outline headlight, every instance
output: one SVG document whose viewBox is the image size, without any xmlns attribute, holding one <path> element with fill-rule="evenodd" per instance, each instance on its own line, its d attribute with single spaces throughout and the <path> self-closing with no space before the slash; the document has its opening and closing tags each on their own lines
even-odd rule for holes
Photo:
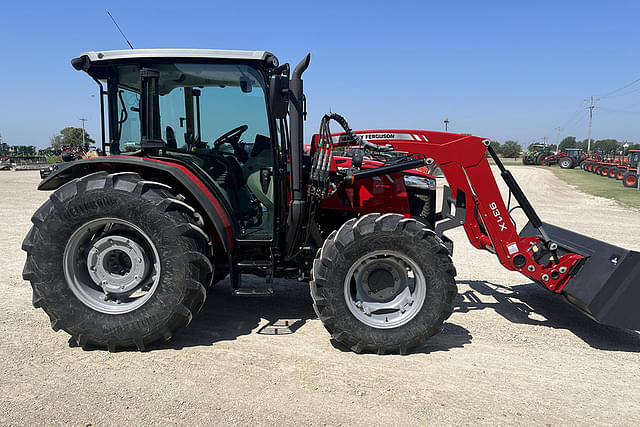
<svg viewBox="0 0 640 427">
<path fill-rule="evenodd" d="M 404 182 L 406 187 L 410 187 L 425 190 L 435 190 L 436 186 L 435 179 L 427 177 L 422 176 L 408 175 L 404 175 Z"/>
</svg>

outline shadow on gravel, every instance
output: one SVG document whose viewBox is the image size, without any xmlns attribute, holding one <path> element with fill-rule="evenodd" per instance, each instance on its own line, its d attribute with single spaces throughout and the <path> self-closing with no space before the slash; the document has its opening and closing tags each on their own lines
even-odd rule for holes
<svg viewBox="0 0 640 427">
<path fill-rule="evenodd" d="M 442 332 L 430 339 L 425 347 L 411 351 L 407 354 L 429 354 L 441 351 L 448 351 L 454 348 L 462 348 L 466 344 L 471 343 L 472 337 L 469 331 L 465 328 L 454 323 L 446 322 L 444 325 Z M 350 352 L 352 351 L 335 340 L 331 339 L 331 343 L 333 347 L 343 352 Z"/>
<path fill-rule="evenodd" d="M 277 279 L 274 284 L 274 295 L 270 297 L 246 297 L 232 296 L 230 281 L 226 280 L 218 284 L 209 292 L 207 300 L 201 312 L 196 315 L 190 325 L 169 341 L 152 347 L 149 349 L 179 349 L 187 347 L 211 345 L 219 341 L 236 339 L 237 337 L 254 333 L 265 335 L 292 335 L 310 319 L 317 319 L 309 292 L 309 285 L 291 280 Z M 461 347 L 471 342 L 471 335 L 467 329 L 452 323 L 446 323 L 442 333 L 432 338 L 425 347 L 412 353 L 431 353 L 439 351 L 446 351 L 452 348 Z M 251 276 L 244 276 L 242 285 L 259 287 L 263 285 L 263 279 Z M 350 351 L 331 340 L 334 347 L 343 351 Z M 255 332 L 262 319 L 266 319 L 268 323 Z"/>
<path fill-rule="evenodd" d="M 559 295 L 551 293 L 534 283 L 507 287 L 483 281 L 458 281 L 472 289 L 459 294 L 456 300 L 455 312 L 468 312 L 473 310 L 492 309 L 513 323 L 536 325 L 569 330 L 593 348 L 613 351 L 640 352 L 640 334 L 635 331 L 625 330 L 599 324 L 588 317 L 573 307 Z M 495 302 L 481 302 L 487 300 L 487 296 L 492 298 Z"/>
<path fill-rule="evenodd" d="M 288 335 L 294 333 L 310 319 L 315 319 L 316 315 L 313 309 L 308 285 L 291 280 L 276 279 L 274 285 L 274 295 L 250 297 L 232 296 L 230 281 L 226 279 L 213 287 L 209 292 L 203 308 L 194 318 L 191 324 L 167 342 L 152 347 L 149 349 L 177 349 L 196 346 L 207 346 L 223 340 L 233 340 L 240 336 L 251 334 L 259 325 L 263 318 L 269 322 L 255 333 L 266 335 Z M 243 286 L 264 287 L 264 279 L 247 275 L 243 277 Z"/>
</svg>

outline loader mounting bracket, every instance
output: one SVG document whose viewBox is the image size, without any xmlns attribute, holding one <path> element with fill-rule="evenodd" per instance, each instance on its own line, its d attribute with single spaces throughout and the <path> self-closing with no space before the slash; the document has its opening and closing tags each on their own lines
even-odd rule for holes
<svg viewBox="0 0 640 427">
<path fill-rule="evenodd" d="M 450 187 L 445 185 L 443 188 L 443 200 L 441 212 L 436 214 L 436 219 L 435 232 L 437 236 L 441 238 L 451 253 L 453 252 L 453 244 L 451 240 L 443 235 L 445 231 L 465 225 L 466 211 L 466 196 L 464 192 L 458 189 L 455 200 L 452 196 L 452 191 Z M 452 214 L 452 206 L 456 207 Z"/>
</svg>

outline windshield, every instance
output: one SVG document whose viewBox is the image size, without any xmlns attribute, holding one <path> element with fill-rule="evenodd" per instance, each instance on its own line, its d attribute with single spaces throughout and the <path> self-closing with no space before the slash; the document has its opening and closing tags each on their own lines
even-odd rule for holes
<svg viewBox="0 0 640 427">
<path fill-rule="evenodd" d="M 242 143 L 249 152 L 258 136 L 269 136 L 269 124 L 265 98 L 264 81 L 261 74 L 252 66 L 236 64 L 158 63 L 148 65 L 159 72 L 159 105 L 162 137 L 168 148 L 183 151 L 191 151 L 197 148 L 214 148 L 212 143 L 222 135 L 240 126 L 248 126 L 242 135 Z M 110 139 L 119 143 L 121 152 L 138 150 L 140 146 L 140 65 L 121 65 L 114 69 L 115 77 L 109 80 L 109 91 L 117 90 L 117 108 L 110 107 Z M 223 144 L 217 149 L 228 152 L 232 148 Z"/>
</svg>

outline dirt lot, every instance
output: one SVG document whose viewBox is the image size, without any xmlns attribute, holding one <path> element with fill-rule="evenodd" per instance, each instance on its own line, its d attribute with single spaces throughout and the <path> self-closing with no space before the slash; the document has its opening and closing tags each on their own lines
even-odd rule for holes
<svg viewBox="0 0 640 427">
<path fill-rule="evenodd" d="M 208 425 L 248 424 L 257 425 L 302 424 L 306 425 L 507 424 L 565 425 L 590 424 L 636 425 L 640 423 L 640 334 L 600 326 L 522 276 L 503 269 L 493 255 L 472 249 L 460 229 L 449 233 L 456 243 L 454 261 L 458 271 L 459 298 L 444 331 L 423 350 L 407 356 L 358 355 L 335 348 L 312 309 L 307 284 L 279 281 L 273 298 L 231 298 L 228 284 L 216 288 L 191 326 L 172 341 L 147 353 L 86 351 L 68 345 L 65 332 L 53 333 L 45 313 L 32 307 L 30 286 L 20 278 L 25 256 L 19 246 L 30 225 L 29 217 L 48 195 L 34 190 L 39 179 L 37 172 L 0 172 L 0 291 L 5 302 L 0 313 L 0 425 L 64 424 L 79 425 L 170 425 L 175 424 Z M 512 167 L 515 174 L 544 220 L 632 249 L 640 250 L 638 212 L 622 209 L 613 202 L 577 192 L 543 168 Z"/>
</svg>

